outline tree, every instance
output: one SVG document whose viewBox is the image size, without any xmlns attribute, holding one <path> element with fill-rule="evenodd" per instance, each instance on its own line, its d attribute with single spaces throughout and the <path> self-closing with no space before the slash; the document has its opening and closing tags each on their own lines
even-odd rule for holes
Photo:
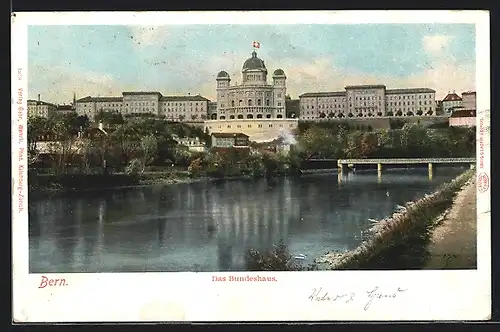
<svg viewBox="0 0 500 332">
<path fill-rule="evenodd" d="M 109 111 L 104 111 L 101 109 L 95 116 L 94 118 L 95 122 L 102 122 L 104 125 L 111 126 L 122 124 L 125 122 L 121 113 Z"/>
<path fill-rule="evenodd" d="M 317 153 L 323 157 L 334 158 L 338 153 L 338 146 L 337 137 L 330 131 L 324 128 L 318 127 L 313 127 L 308 129 L 298 137 L 299 146 L 306 154 L 308 159 Z"/>
<path fill-rule="evenodd" d="M 363 133 L 360 131 L 356 131 L 348 133 L 347 138 L 347 143 L 345 147 L 344 148 L 344 153 L 347 158 L 353 158 L 353 159 L 362 157 L 361 143 L 363 138 Z"/>
<path fill-rule="evenodd" d="M 189 171 L 190 176 L 195 177 L 199 176 L 202 170 L 202 159 L 200 158 L 195 158 L 190 164 L 188 168 L 188 173 Z"/>
<path fill-rule="evenodd" d="M 28 151 L 32 150 L 36 150 L 36 144 L 39 137 L 47 133 L 47 129 L 48 124 L 46 119 L 42 117 L 29 117 L 27 123 L 28 127 L 27 131 L 27 135 Z"/>
<path fill-rule="evenodd" d="M 147 166 L 153 161 L 157 154 L 158 148 L 158 142 L 155 136 L 153 135 L 148 135 L 148 136 L 141 138 L 140 145 L 141 146 L 142 158 L 143 167 L 145 168 Z"/>
<path fill-rule="evenodd" d="M 77 118 L 76 114 L 71 113 L 69 114 L 60 114 L 55 116 L 48 120 L 47 125 L 47 130 L 53 134 L 55 141 L 50 142 L 48 147 L 52 161 L 52 165 L 56 175 L 64 173 L 68 164 L 72 162 L 76 152 L 76 137 L 77 131 L 76 118 Z"/>
<path fill-rule="evenodd" d="M 373 154 L 377 151 L 378 147 L 378 141 L 377 137 L 374 133 L 366 132 L 362 134 L 361 144 L 361 148 L 360 153 L 361 157 L 366 158 L 372 157 Z"/>
<path fill-rule="evenodd" d="M 140 152 L 140 136 L 134 128 L 134 123 L 127 123 L 122 125 L 117 126 L 110 134 L 110 139 L 113 145 L 117 146 L 117 152 L 119 155 L 119 160 L 121 164 L 127 165 L 132 159 L 137 157 Z"/>
<path fill-rule="evenodd" d="M 90 120 L 87 115 L 80 115 L 82 116 L 77 116 L 76 121 L 75 120 L 76 124 L 78 130 L 86 130 L 90 125 Z"/>
</svg>

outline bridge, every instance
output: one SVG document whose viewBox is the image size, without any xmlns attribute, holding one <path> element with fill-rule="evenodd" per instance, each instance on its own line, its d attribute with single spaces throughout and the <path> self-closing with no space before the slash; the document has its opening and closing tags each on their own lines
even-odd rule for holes
<svg viewBox="0 0 500 332">
<path fill-rule="evenodd" d="M 444 164 L 448 165 L 453 164 L 470 164 L 470 167 L 473 168 L 476 162 L 476 158 L 391 158 L 389 159 L 341 159 L 337 161 L 338 168 L 342 172 L 347 172 L 348 168 L 357 165 L 377 165 L 377 169 L 380 174 L 382 170 L 383 165 L 423 165 L 428 164 L 429 173 L 430 177 L 431 175 L 435 164 Z"/>
</svg>

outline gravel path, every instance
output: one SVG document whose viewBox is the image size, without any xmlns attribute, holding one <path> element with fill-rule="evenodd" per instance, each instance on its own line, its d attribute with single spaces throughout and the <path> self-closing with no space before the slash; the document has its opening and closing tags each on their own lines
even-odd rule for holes
<svg viewBox="0 0 500 332">
<path fill-rule="evenodd" d="M 424 269 L 475 269 L 477 266 L 477 233 L 476 186 L 475 175 L 469 182 L 457 195 L 454 204 L 445 218 L 439 226 L 434 230 L 428 249 L 430 254 L 427 264 Z"/>
</svg>

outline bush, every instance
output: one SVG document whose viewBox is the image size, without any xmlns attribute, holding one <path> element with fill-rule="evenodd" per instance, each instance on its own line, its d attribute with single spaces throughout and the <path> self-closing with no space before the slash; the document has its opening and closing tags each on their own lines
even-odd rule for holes
<svg viewBox="0 0 500 332">
<path fill-rule="evenodd" d="M 200 158 L 195 158 L 191 163 L 188 168 L 189 175 L 192 177 L 196 177 L 200 175 L 202 171 L 202 159 Z"/>
<path fill-rule="evenodd" d="M 254 249 L 249 249 L 245 255 L 246 267 L 248 271 L 298 271 L 303 270 L 303 266 L 295 262 L 283 240 L 281 239 L 278 244 L 273 246 L 273 248 L 262 253 Z"/>
<path fill-rule="evenodd" d="M 130 174 L 142 174 L 144 171 L 145 167 L 143 161 L 140 160 L 140 159 L 134 158 L 136 159 L 132 159 L 128 164 L 125 169 L 125 173 Z"/>
</svg>

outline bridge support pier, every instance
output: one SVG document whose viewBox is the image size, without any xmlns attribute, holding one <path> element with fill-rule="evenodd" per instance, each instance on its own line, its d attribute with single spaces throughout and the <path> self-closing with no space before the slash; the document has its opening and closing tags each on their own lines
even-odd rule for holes
<svg viewBox="0 0 500 332">
<path fill-rule="evenodd" d="M 379 163 L 377 165 L 377 170 L 379 173 L 382 172 L 382 165 L 383 164 Z"/>
<path fill-rule="evenodd" d="M 433 176 L 434 167 L 432 163 L 428 163 L 428 174 L 429 180 L 432 180 Z"/>
<path fill-rule="evenodd" d="M 339 169 L 342 174 L 347 174 L 348 172 L 348 165 L 346 164 L 339 164 L 338 167 L 339 165 Z"/>
</svg>

